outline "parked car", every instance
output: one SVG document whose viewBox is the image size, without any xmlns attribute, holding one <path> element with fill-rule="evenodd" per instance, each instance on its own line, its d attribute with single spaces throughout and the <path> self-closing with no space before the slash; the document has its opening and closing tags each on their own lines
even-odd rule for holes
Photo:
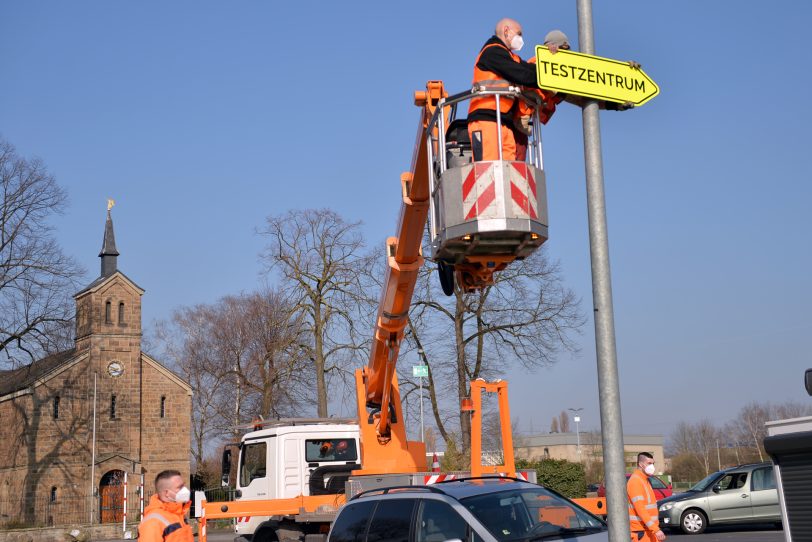
<svg viewBox="0 0 812 542">
<path fill-rule="evenodd" d="M 657 501 L 670 497 L 673 493 L 672 486 L 670 483 L 667 484 L 661 479 L 656 476 L 649 477 L 649 481 L 654 491 Z M 606 495 L 605 487 L 603 483 L 598 486 L 597 492 L 599 497 L 605 497 Z M 630 474 L 626 474 L 626 479 L 630 478 Z"/>
<path fill-rule="evenodd" d="M 607 527 L 603 521 L 554 491 L 524 481 L 495 478 L 477 478 L 448 481 L 431 485 L 390 488 L 367 491 L 354 497 L 340 509 L 329 533 L 327 542 L 375 542 L 381 540 L 392 542 L 441 542 L 453 540 L 464 542 L 499 542 L 550 539 L 591 542 L 608 541 Z"/>
<path fill-rule="evenodd" d="M 773 523 L 780 524 L 781 519 L 778 494 L 776 488 L 772 463 L 760 463 L 734 467 L 711 474 L 690 488 L 687 492 L 671 496 L 658 503 L 660 525 L 664 528 L 680 529 L 687 534 L 700 534 L 710 525 L 741 523 Z"/>
</svg>

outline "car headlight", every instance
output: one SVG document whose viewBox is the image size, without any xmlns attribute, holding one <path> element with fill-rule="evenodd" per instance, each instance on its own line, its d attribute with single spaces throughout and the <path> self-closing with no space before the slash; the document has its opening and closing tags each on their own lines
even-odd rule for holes
<svg viewBox="0 0 812 542">
<path fill-rule="evenodd" d="M 659 508 L 659 511 L 663 512 L 671 509 L 674 507 L 674 503 L 669 502 L 669 503 L 662 504 Z"/>
</svg>

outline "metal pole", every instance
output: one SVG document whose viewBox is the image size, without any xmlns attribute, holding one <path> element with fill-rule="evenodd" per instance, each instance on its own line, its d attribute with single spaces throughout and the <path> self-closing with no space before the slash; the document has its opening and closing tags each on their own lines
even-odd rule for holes
<svg viewBox="0 0 812 542">
<path fill-rule="evenodd" d="M 93 525 L 94 521 L 95 501 L 94 502 L 95 484 L 95 463 L 96 441 L 96 414 L 97 392 L 97 374 L 94 372 L 94 383 L 93 406 L 92 431 L 92 449 L 91 470 L 90 493 L 90 525 Z"/>
<path fill-rule="evenodd" d="M 603 454 L 605 472 L 609 534 L 609 542 L 625 542 L 631 539 L 627 499 L 625 488 L 625 462 L 613 313 L 606 215 L 598 102 L 589 99 L 583 107 L 584 148 L 593 290 L 593 302 Z M 577 8 L 580 52 L 595 55 L 591 0 L 577 0 Z"/>
<path fill-rule="evenodd" d="M 423 403 L 423 388 L 422 384 L 423 378 L 422 376 L 419 377 L 420 383 L 420 412 L 421 434 L 421 442 L 425 442 L 424 435 L 424 426 Z"/>
<path fill-rule="evenodd" d="M 127 526 L 127 500 L 128 478 L 128 474 L 125 470 L 124 474 L 123 495 L 123 516 L 122 533 L 127 533 L 126 532 Z M 122 536 L 126 536 L 125 534 Z"/>
</svg>

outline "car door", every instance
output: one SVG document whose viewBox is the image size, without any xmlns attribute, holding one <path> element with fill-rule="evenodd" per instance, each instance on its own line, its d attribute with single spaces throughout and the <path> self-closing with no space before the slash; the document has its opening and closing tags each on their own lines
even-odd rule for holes
<svg viewBox="0 0 812 542">
<path fill-rule="evenodd" d="M 780 520 L 780 511 L 779 500 L 774 475 L 774 471 L 772 466 L 757 468 L 752 472 L 751 481 L 751 503 L 754 520 L 759 521 L 776 521 Z"/>
<path fill-rule="evenodd" d="M 729 522 L 746 521 L 752 517 L 752 511 L 747 471 L 728 472 L 719 480 L 708 493 L 708 502 L 710 510 L 710 522 Z"/>
</svg>

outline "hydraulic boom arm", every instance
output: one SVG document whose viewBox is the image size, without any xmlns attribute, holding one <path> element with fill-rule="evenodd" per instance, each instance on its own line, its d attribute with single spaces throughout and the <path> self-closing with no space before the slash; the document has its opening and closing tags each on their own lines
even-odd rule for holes
<svg viewBox="0 0 812 542">
<path fill-rule="evenodd" d="M 363 471 L 420 470 L 425 470 L 425 446 L 419 442 L 407 442 L 396 378 L 396 363 L 419 270 L 423 263 L 421 247 L 429 209 L 430 188 L 427 138 L 436 139 L 427 129 L 441 99 L 447 96 L 441 81 L 429 81 L 425 91 L 415 92 L 415 104 L 422 109 L 410 170 L 401 175 L 402 203 L 397 229 L 397 236 L 386 239 L 387 267 L 379 304 L 368 366 L 356 372 L 359 418 L 362 434 Z"/>
</svg>

